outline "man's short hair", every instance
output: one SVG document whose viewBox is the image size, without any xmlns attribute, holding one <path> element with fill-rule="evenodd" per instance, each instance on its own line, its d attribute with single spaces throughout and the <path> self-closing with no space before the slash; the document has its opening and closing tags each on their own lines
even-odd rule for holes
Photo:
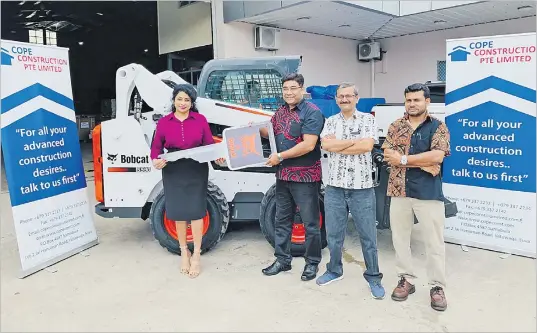
<svg viewBox="0 0 537 333">
<path fill-rule="evenodd" d="M 423 92 L 425 99 L 430 98 L 430 91 L 428 87 L 424 84 L 420 83 L 415 83 L 406 87 L 405 92 L 404 90 L 404 95 L 406 98 L 407 93 L 423 91 Z"/>
<path fill-rule="evenodd" d="M 354 93 L 357 97 L 358 96 L 359 91 L 355 84 L 350 82 L 342 82 L 337 88 L 336 92 L 340 90 L 341 89 L 351 87 L 355 88 L 354 89 Z"/>
<path fill-rule="evenodd" d="M 295 73 L 291 73 L 286 75 L 282 78 L 282 86 L 285 82 L 290 81 L 294 81 L 298 83 L 300 87 L 303 87 L 304 83 L 304 78 L 302 74 Z"/>
</svg>

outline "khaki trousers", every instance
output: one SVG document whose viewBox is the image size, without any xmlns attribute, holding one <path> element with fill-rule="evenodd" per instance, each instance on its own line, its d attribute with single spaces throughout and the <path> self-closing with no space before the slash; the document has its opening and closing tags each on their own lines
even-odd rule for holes
<svg viewBox="0 0 537 333">
<path fill-rule="evenodd" d="M 414 213 L 422 229 L 422 241 L 424 242 L 426 251 L 426 267 L 430 286 L 440 286 L 445 288 L 446 284 L 445 271 L 445 250 L 444 235 L 445 213 L 444 203 L 442 201 L 430 200 L 421 200 L 412 198 L 396 197 L 392 197 L 390 207 L 390 226 L 392 233 L 392 239 L 396 255 L 396 269 L 399 277 L 405 277 L 408 282 L 414 284 L 412 281 L 417 277 L 413 269 L 412 258 L 410 244 L 412 228 L 414 224 Z"/>
</svg>

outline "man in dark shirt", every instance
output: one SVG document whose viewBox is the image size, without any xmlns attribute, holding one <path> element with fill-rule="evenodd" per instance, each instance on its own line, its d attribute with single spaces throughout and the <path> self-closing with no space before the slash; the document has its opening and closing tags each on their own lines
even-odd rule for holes
<svg viewBox="0 0 537 333">
<path fill-rule="evenodd" d="M 318 271 L 318 265 L 321 260 L 321 238 L 319 224 L 320 219 L 319 192 L 322 175 L 320 158 L 321 154 L 319 137 L 324 125 L 324 118 L 318 107 L 304 100 L 304 79 L 302 75 L 293 73 L 283 78 L 283 97 L 285 101 L 285 105 L 278 109 L 271 119 L 277 146 L 278 153 L 270 156 L 267 165 L 277 167 L 276 180 L 275 262 L 261 271 L 266 275 L 274 275 L 291 269 L 291 237 L 296 205 L 298 209 L 306 229 L 305 254 L 306 264 L 301 279 L 307 281 L 314 279 Z M 269 133 L 261 133 L 266 138 Z"/>
<path fill-rule="evenodd" d="M 385 151 L 385 159 L 391 166 L 387 195 L 391 197 L 390 216 L 393 245 L 396 253 L 396 267 L 400 280 L 392 295 L 392 300 L 403 301 L 416 290 L 412 280 L 416 278 L 413 268 L 410 245 L 411 233 L 415 215 L 422 226 L 423 241 L 426 243 L 427 271 L 431 287 L 430 294 L 432 308 L 439 311 L 445 310 L 447 306 L 444 290 L 446 282 L 445 271 L 445 246 L 443 237 L 445 218 L 445 209 L 443 200 L 442 181 L 440 177 L 441 165 L 445 156 L 450 154 L 449 132 L 445 124 L 427 113 L 427 107 L 430 102 L 430 93 L 428 87 L 422 84 L 413 84 L 405 89 L 405 116 L 397 120 L 390 125 L 386 139 L 382 147 Z"/>
</svg>

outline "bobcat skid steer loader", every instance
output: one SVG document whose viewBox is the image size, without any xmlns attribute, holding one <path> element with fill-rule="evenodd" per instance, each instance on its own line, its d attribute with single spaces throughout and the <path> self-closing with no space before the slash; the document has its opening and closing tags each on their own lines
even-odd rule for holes
<svg viewBox="0 0 537 333">
<path fill-rule="evenodd" d="M 167 71 L 154 75 L 140 65 L 131 64 L 116 70 L 116 99 L 117 111 L 114 119 L 105 121 L 96 127 L 93 133 L 93 144 L 95 185 L 97 204 L 95 208 L 98 215 L 108 218 L 134 218 L 149 219 L 154 236 L 162 246 L 172 253 L 181 254 L 174 222 L 166 218 L 161 171 L 154 168 L 149 156 L 151 144 L 158 119 L 171 112 L 171 95 L 173 84 L 186 83 L 177 74 Z M 198 98 L 196 104 L 199 112 L 205 116 L 210 124 L 216 142 L 220 142 L 224 128 L 246 125 L 251 122 L 267 122 L 282 102 L 281 78 L 286 74 L 298 71 L 301 63 L 301 56 L 276 56 L 264 58 L 212 60 L 204 66 L 197 83 Z M 209 251 L 223 238 L 230 222 L 259 221 L 263 233 L 267 241 L 274 247 L 275 193 L 275 169 L 266 167 L 255 167 L 232 171 L 221 165 L 209 161 L 210 171 L 207 201 L 207 214 L 204 219 L 202 253 Z M 294 256 L 302 256 L 305 250 L 305 229 L 297 211 L 292 234 L 292 252 Z M 327 246 L 324 222 L 323 192 L 321 188 L 320 198 L 321 208 L 319 226 L 321 230 L 323 248 Z M 323 177 L 327 169 L 327 154 L 322 152 Z M 192 233 L 187 230 L 187 240 L 192 247 Z M 266 141 L 263 148 L 271 151 Z"/>
</svg>

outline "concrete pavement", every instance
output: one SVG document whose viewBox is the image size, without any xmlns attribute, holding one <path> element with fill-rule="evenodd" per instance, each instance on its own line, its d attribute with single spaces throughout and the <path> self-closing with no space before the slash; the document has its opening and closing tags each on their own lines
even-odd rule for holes
<svg viewBox="0 0 537 333">
<path fill-rule="evenodd" d="M 76 255 L 53 266 L 53 270 L 45 270 L 23 279 L 18 279 L 19 261 L 8 193 L 0 193 L 1 234 L 1 296 L 0 331 L 152 331 L 237 331 L 354 332 L 363 331 L 408 332 L 477 332 L 536 331 L 536 273 L 534 260 L 515 256 L 501 259 L 499 253 L 471 248 L 466 253 L 457 245 L 447 245 L 448 309 L 442 314 L 429 307 L 429 289 L 426 284 L 424 247 L 420 239 L 420 226 L 416 226 L 412 245 L 418 273 L 417 290 L 406 302 L 396 303 L 388 297 L 397 282 L 394 266 L 394 254 L 389 231 L 379 231 L 379 260 L 387 295 L 384 300 L 373 300 L 362 276 L 363 262 L 358 238 L 353 226 L 349 225 L 345 256 L 345 276 L 343 280 L 320 288 L 313 282 L 299 281 L 304 262 L 301 258 L 293 260 L 293 271 L 272 277 L 264 277 L 260 270 L 273 260 L 272 251 L 256 224 L 233 227 L 217 247 L 202 257 L 202 275 L 193 280 L 179 273 L 180 258 L 167 252 L 153 239 L 148 223 L 141 220 L 108 220 L 95 216 L 95 222 L 101 243 L 87 251 L 89 256 Z M 93 183 L 88 172 L 88 193 L 93 202 Z M 325 248 L 321 268 L 322 273 L 329 255 Z"/>
</svg>

